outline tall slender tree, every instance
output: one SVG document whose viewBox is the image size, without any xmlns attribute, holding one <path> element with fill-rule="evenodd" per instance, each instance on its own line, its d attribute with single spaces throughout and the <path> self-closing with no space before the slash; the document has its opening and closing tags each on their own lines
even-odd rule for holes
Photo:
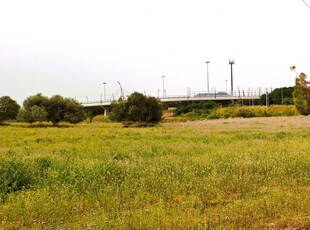
<svg viewBox="0 0 310 230">
<path fill-rule="evenodd" d="M 309 115 L 310 111 L 310 88 L 308 87 L 308 83 L 310 83 L 306 81 L 307 75 L 303 73 L 301 73 L 300 72 L 299 77 L 296 78 L 294 90 L 293 95 L 293 101 L 298 111 L 301 115 Z"/>
</svg>

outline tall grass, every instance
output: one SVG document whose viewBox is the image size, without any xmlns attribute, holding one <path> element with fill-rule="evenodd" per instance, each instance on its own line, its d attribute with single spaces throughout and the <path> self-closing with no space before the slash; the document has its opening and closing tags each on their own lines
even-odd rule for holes
<svg viewBox="0 0 310 230">
<path fill-rule="evenodd" d="M 88 124 L 65 128 L 25 128 L 12 125 L 0 128 L 0 180 L 1 188 L 0 225 L 1 229 L 154 229 L 217 229 L 306 228 L 310 226 L 310 162 L 309 147 L 310 127 L 306 126 L 302 129 L 294 128 L 294 122 L 304 122 L 303 117 L 293 117 L 280 120 L 284 125 L 278 126 L 275 118 L 269 122 L 257 120 L 249 120 L 245 123 L 234 120 L 164 124 L 158 127 L 125 129 L 119 124 Z"/>
</svg>

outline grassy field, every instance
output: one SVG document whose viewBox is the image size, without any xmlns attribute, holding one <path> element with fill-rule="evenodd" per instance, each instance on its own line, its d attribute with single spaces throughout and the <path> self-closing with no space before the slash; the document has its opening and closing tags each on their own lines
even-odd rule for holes
<svg viewBox="0 0 310 230">
<path fill-rule="evenodd" d="M 310 229 L 310 117 L 296 117 L 233 119 L 172 123 L 162 123 L 158 127 L 142 128 L 124 128 L 119 124 L 83 124 L 72 127 L 31 128 L 15 124 L 0 127 L 0 229 Z"/>
</svg>

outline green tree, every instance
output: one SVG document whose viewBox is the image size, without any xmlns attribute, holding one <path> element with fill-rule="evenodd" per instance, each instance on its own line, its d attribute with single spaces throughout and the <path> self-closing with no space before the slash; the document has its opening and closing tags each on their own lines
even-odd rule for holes
<svg viewBox="0 0 310 230">
<path fill-rule="evenodd" d="M 307 75 L 303 73 L 302 73 L 296 78 L 295 85 L 293 95 L 293 101 L 298 111 L 301 115 L 309 115 L 310 111 L 310 89 L 307 85 L 306 81 Z"/>
<path fill-rule="evenodd" d="M 32 106 L 37 106 L 46 108 L 48 104 L 49 100 L 49 98 L 45 96 L 44 96 L 40 93 L 37 94 L 32 96 L 30 96 L 24 100 L 23 104 L 23 108 L 26 110 L 30 111 Z"/>
<path fill-rule="evenodd" d="M 82 105 L 73 99 L 69 98 L 65 98 L 64 101 L 65 99 L 66 106 L 64 114 L 64 121 L 75 124 L 80 122 L 84 120 L 85 118 L 85 114 Z"/>
<path fill-rule="evenodd" d="M 293 95 L 294 87 L 283 87 L 281 88 L 277 88 L 272 91 L 273 92 L 268 93 L 268 103 L 271 104 L 292 104 L 292 99 Z M 264 105 L 265 103 L 266 105 L 266 94 L 264 94 L 260 96 L 260 104 Z"/>
<path fill-rule="evenodd" d="M 269 96 L 270 96 L 270 104 L 283 104 L 284 97 L 285 98 L 292 98 L 293 90 L 294 92 L 294 87 L 283 87 L 281 88 L 277 88 L 272 91 Z"/>
<path fill-rule="evenodd" d="M 12 99 L 8 96 L 4 96 L 0 98 L 0 125 L 2 125 L 4 121 L 16 118 L 20 107 L 16 101 Z"/>
<path fill-rule="evenodd" d="M 64 121 L 72 123 L 77 123 L 83 121 L 85 118 L 84 110 L 80 103 L 79 103 L 73 99 L 63 97 L 59 95 L 55 95 L 49 98 L 40 94 L 36 94 L 36 95 L 28 97 L 23 103 L 24 108 L 20 111 L 19 116 L 19 120 L 28 122 L 43 121 L 51 121 L 54 125 L 61 121 Z"/>
<path fill-rule="evenodd" d="M 265 105 L 266 103 L 266 94 L 262 94 L 260 97 L 259 101 L 261 105 Z M 270 97 L 270 93 L 268 93 L 268 97 L 267 98 L 270 105 L 270 99 L 271 101 Z"/>
<path fill-rule="evenodd" d="M 18 121 L 28 122 L 30 123 L 38 121 L 47 121 L 48 119 L 48 115 L 46 110 L 48 105 L 49 100 L 48 97 L 44 96 L 40 93 L 37 94 L 32 96 L 30 96 L 24 100 L 23 105 L 23 109 L 20 109 L 18 116 Z"/>
<path fill-rule="evenodd" d="M 91 124 L 93 120 L 93 119 L 95 116 L 104 114 L 105 110 L 104 108 L 100 107 L 86 107 L 85 109 L 84 107 L 85 114 L 87 121 Z"/>
<path fill-rule="evenodd" d="M 147 97 L 146 105 L 147 113 L 147 119 L 146 119 L 148 122 L 157 123 L 161 121 L 162 117 L 162 108 L 159 102 L 159 100 L 153 97 Z"/>
<path fill-rule="evenodd" d="M 111 111 L 109 116 L 112 121 L 125 122 L 127 121 L 145 123 L 158 123 L 162 118 L 162 109 L 158 99 L 151 97 L 147 97 L 140 93 L 134 92 L 128 97 L 127 101 L 121 100 L 112 102 L 111 107 Z"/>
<path fill-rule="evenodd" d="M 47 107 L 47 111 L 49 115 L 48 118 L 53 124 L 56 124 L 64 120 L 64 114 L 66 109 L 66 105 L 65 101 L 63 97 L 59 95 L 54 95 L 49 99 Z"/>
<path fill-rule="evenodd" d="M 128 106 L 127 102 L 121 99 L 117 100 L 119 101 L 113 101 L 111 104 L 111 111 L 109 115 L 109 117 L 112 121 L 116 121 L 121 122 L 127 121 L 129 120 L 128 113 Z"/>
<path fill-rule="evenodd" d="M 83 121 L 85 117 L 83 107 L 78 102 L 73 99 L 65 98 L 59 95 L 54 95 L 49 99 L 47 108 L 48 116 L 49 121 L 50 121 L 54 124 L 56 124 L 60 122 L 60 121 L 64 121 L 72 123 L 77 123 Z"/>
<path fill-rule="evenodd" d="M 26 110 L 23 108 L 21 108 L 18 113 L 17 117 L 17 121 L 22 122 L 27 122 L 31 123 L 35 121 L 34 120 L 32 117 L 31 110 Z"/>
<path fill-rule="evenodd" d="M 49 120 L 48 119 L 48 114 L 46 110 L 43 106 L 39 106 L 35 105 L 30 108 L 31 113 L 31 117 L 33 120 L 33 121 L 37 122 L 41 122 Z"/>
<path fill-rule="evenodd" d="M 127 100 L 128 110 L 128 119 L 129 121 L 140 122 L 146 122 L 148 113 L 146 103 L 147 99 L 143 94 L 136 92 L 135 92 L 129 96 Z"/>
</svg>

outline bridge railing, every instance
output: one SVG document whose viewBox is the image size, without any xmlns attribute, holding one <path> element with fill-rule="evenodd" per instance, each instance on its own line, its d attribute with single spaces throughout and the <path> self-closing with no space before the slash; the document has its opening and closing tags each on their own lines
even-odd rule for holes
<svg viewBox="0 0 310 230">
<path fill-rule="evenodd" d="M 224 97 L 222 98 L 233 97 L 239 98 L 252 97 L 259 97 L 267 92 L 263 90 L 235 90 L 233 91 L 226 92 L 224 91 L 215 92 L 197 91 L 193 91 L 189 93 L 186 95 L 168 95 L 164 97 L 157 97 L 160 99 L 167 99 L 172 98 L 170 99 L 185 98 L 217 98 Z"/>
<path fill-rule="evenodd" d="M 186 95 L 166 95 L 165 97 L 159 96 L 156 98 L 161 99 L 176 99 L 181 98 L 179 99 L 192 98 L 198 98 L 196 99 L 203 98 L 208 98 L 212 99 L 213 98 L 217 99 L 222 98 L 234 98 L 239 99 L 251 97 L 251 98 L 256 97 L 258 98 L 267 92 L 269 93 L 270 91 L 266 89 L 267 90 L 257 89 L 259 90 L 247 89 L 248 90 L 240 89 L 236 89 L 238 90 L 230 91 L 220 91 L 216 92 L 216 91 L 211 92 L 201 91 L 193 91 L 189 92 L 188 91 Z M 107 100 L 92 100 L 81 102 L 81 103 L 85 105 L 90 104 L 102 104 L 100 105 L 110 104 L 110 103 L 115 100 L 109 99 Z"/>
</svg>

